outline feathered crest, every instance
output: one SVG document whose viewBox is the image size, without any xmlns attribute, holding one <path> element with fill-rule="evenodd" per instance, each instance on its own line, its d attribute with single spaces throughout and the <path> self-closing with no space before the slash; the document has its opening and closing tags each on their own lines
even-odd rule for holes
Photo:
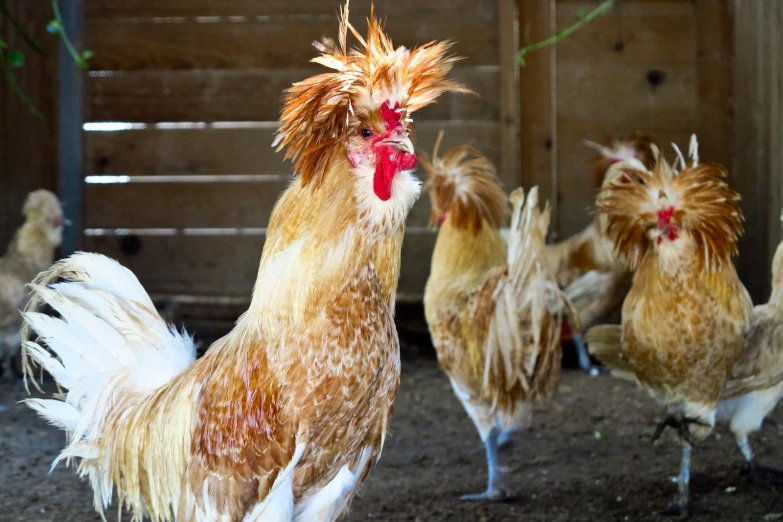
<svg viewBox="0 0 783 522">
<path fill-rule="evenodd" d="M 301 176 L 304 183 L 319 182 L 338 147 L 360 125 L 361 117 L 367 117 L 389 100 L 392 109 L 398 111 L 402 120 L 432 102 L 445 91 L 471 92 L 457 82 L 447 79 L 447 75 L 458 58 L 447 54 L 451 46 L 451 42 L 431 42 L 409 50 L 404 47 L 394 48 L 375 15 L 373 5 L 368 22 L 368 34 L 365 40 L 349 22 L 349 6 L 347 1 L 341 12 L 338 42 L 326 37 L 313 44 L 322 54 L 311 61 L 325 66 L 335 71 L 320 74 L 294 84 L 284 95 L 284 106 L 280 119 L 282 124 L 274 144 L 278 151 L 287 146 L 285 157 L 294 161 L 294 171 Z M 348 49 L 348 31 L 353 34 L 359 44 L 356 48 Z"/>
<path fill-rule="evenodd" d="M 451 224 L 457 228 L 478 231 L 482 226 L 482 221 L 486 220 L 492 228 L 499 228 L 504 222 L 509 212 L 506 194 L 501 188 L 493 164 L 477 150 L 467 145 L 457 146 L 447 151 L 442 157 L 438 157 L 438 151 L 443 135 L 443 130 L 438 135 L 431 161 L 420 156 L 420 163 L 429 175 L 426 186 L 430 196 L 433 209 L 430 220 L 430 225 L 435 226 L 448 214 L 451 220 Z"/>
<path fill-rule="evenodd" d="M 652 149 L 654 140 L 648 135 L 639 132 L 635 132 L 626 138 L 610 140 L 609 145 L 604 145 L 587 140 L 583 141 L 585 145 L 599 152 L 592 160 L 593 167 L 594 187 L 600 188 L 610 167 L 615 163 L 631 159 L 638 159 L 648 169 L 653 169 L 654 163 Z"/>
<path fill-rule="evenodd" d="M 619 167 L 626 176 L 619 176 L 602 189 L 596 204 L 596 212 L 606 215 L 608 233 L 614 240 L 617 251 L 625 258 L 632 269 L 637 267 L 651 249 L 653 239 L 647 237 L 648 231 L 659 227 L 662 219 L 676 226 L 678 233 L 684 232 L 694 240 L 707 270 L 719 269 L 738 254 L 737 242 L 743 231 L 742 224 L 743 216 L 739 206 L 740 196 L 726 184 L 727 171 L 718 164 L 690 162 L 679 174 L 663 159 L 659 157 L 657 148 L 653 147 L 652 151 L 656 164 L 652 171 L 644 170 L 628 165 Z"/>
</svg>

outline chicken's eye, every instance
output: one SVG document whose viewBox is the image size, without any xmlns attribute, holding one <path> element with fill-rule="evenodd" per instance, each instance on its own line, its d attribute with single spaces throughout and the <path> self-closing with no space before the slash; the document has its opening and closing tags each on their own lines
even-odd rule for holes
<svg viewBox="0 0 783 522">
<path fill-rule="evenodd" d="M 360 132 L 361 136 L 365 138 L 369 138 L 373 136 L 373 132 L 370 129 L 366 128 L 362 128 Z"/>
</svg>

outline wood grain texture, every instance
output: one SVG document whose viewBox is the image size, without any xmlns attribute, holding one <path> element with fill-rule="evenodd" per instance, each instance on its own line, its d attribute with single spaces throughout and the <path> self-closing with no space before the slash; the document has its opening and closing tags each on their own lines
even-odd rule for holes
<svg viewBox="0 0 783 522">
<path fill-rule="evenodd" d="M 275 153 L 271 146 L 275 125 L 266 128 L 150 129 L 113 132 L 87 132 L 85 138 L 86 169 L 87 174 L 126 174 L 130 175 L 161 174 L 286 174 L 291 172 L 290 164 L 283 161 L 283 153 Z M 439 129 L 445 130 L 443 148 L 470 142 L 497 164 L 500 154 L 498 122 L 477 121 L 471 122 L 431 121 L 415 123 L 414 140 L 418 153 L 431 153 Z"/>
<path fill-rule="evenodd" d="M 266 227 L 273 207 L 280 195 L 288 186 L 288 182 L 207 182 L 189 183 L 176 183 L 91 184 L 84 187 L 85 228 L 207 228 Z M 414 206 L 407 221 L 410 226 L 427 227 L 431 209 L 429 201 L 425 194 Z"/>
<path fill-rule="evenodd" d="M 637 122 L 645 127 L 658 128 L 683 128 L 696 130 L 698 114 L 698 85 L 695 66 L 691 64 L 681 65 L 656 64 L 558 64 L 557 77 L 557 111 L 558 127 L 590 129 L 615 124 L 619 125 Z M 662 73 L 661 84 L 652 86 L 647 76 L 653 70 Z"/>
<path fill-rule="evenodd" d="M 143 70 L 148 69 L 171 70 L 273 68 L 303 67 L 317 54 L 310 43 L 324 36 L 336 36 L 336 22 L 329 16 L 326 20 L 319 19 L 288 20 L 274 19 L 236 23 L 221 21 L 210 23 L 153 23 L 143 20 L 88 20 L 86 24 L 86 45 L 96 53 L 90 64 L 94 70 Z M 453 40 L 455 54 L 468 57 L 463 63 L 471 65 L 495 65 L 499 62 L 496 24 L 475 19 L 465 20 L 443 16 L 433 19 L 419 19 L 413 24 L 409 19 L 396 17 L 387 20 L 386 30 L 396 45 L 413 46 L 435 40 Z M 366 30 L 361 22 L 357 27 L 360 32 Z"/>
<path fill-rule="evenodd" d="M 136 274 L 147 291 L 152 294 L 182 294 L 224 296 L 249 296 L 255 279 L 264 241 L 264 236 L 101 236 L 84 238 L 87 250 L 102 253 L 117 260 Z M 402 257 L 403 268 L 398 291 L 398 300 L 420 300 L 429 271 L 429 265 L 435 237 L 432 233 L 406 235 L 403 246 Z"/>
<path fill-rule="evenodd" d="M 673 64 L 689 64 L 695 61 L 697 53 L 697 17 L 693 2 L 680 1 L 676 2 L 646 1 L 632 2 L 619 2 L 607 13 L 558 43 L 558 64 L 567 61 L 598 63 L 631 63 L 644 64 L 654 62 Z M 574 24 L 579 18 L 580 12 L 588 12 L 595 8 L 596 3 L 592 1 L 557 1 L 556 28 L 561 29 Z M 699 20 L 699 25 L 706 25 L 705 20 Z"/>
<path fill-rule="evenodd" d="M 241 16 L 301 15 L 321 15 L 335 21 L 339 8 L 344 4 L 344 0 L 291 0 L 281 1 L 259 0 L 112 0 L 86 0 L 86 14 L 87 19 L 114 18 Z M 464 16 L 488 20 L 495 19 L 497 13 L 492 3 L 469 0 L 430 0 L 426 2 L 400 2 L 396 0 L 374 0 L 376 11 L 380 16 L 385 17 L 392 15 L 402 17 L 436 17 L 442 15 L 444 11 L 460 13 Z M 353 2 L 351 6 L 352 19 L 361 20 L 369 14 L 370 2 Z"/>
<path fill-rule="evenodd" d="M 6 0 L 5 5 L 15 18 L 28 26 L 30 34 L 42 42 L 49 56 L 40 56 L 30 49 L 22 40 L 5 17 L 0 17 L 0 34 L 10 49 L 23 49 L 26 55 L 24 67 L 15 70 L 14 75 L 21 88 L 35 106 L 48 119 L 44 121 L 35 117 L 23 103 L 4 78 L 0 78 L 0 251 L 4 252 L 14 232 L 23 223 L 22 208 L 25 199 L 29 192 L 42 188 L 57 191 L 57 41 L 47 37 L 45 27 L 50 17 L 40 5 L 22 0 Z"/>
<path fill-rule="evenodd" d="M 325 68 L 288 68 L 284 69 L 163 71 L 123 71 L 93 74 L 86 80 L 86 121 L 121 121 L 144 122 L 175 121 L 271 121 L 278 120 L 283 92 L 293 83 L 323 72 Z M 499 116 L 499 72 L 497 66 L 458 67 L 450 75 L 475 92 L 478 96 L 450 93 L 441 96 L 438 101 L 416 114 L 416 119 L 438 119 L 497 120 Z"/>
</svg>

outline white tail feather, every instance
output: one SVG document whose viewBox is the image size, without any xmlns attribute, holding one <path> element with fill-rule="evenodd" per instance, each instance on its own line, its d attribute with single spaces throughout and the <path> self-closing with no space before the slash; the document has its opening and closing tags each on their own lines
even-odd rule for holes
<svg viewBox="0 0 783 522">
<path fill-rule="evenodd" d="M 32 329 L 38 336 L 38 342 L 24 341 L 24 354 L 51 374 L 62 387 L 68 390 L 63 400 L 47 399 L 30 399 L 27 404 L 50 422 L 68 431 L 72 435 L 69 444 L 55 462 L 73 457 L 82 458 L 82 474 L 89 474 L 96 492 L 96 504 L 106 505 L 111 499 L 112 482 L 110 476 L 100 471 L 100 465 L 84 466 L 85 460 L 96 459 L 94 442 L 101 439 L 104 419 L 119 397 L 144 397 L 159 389 L 195 361 L 195 348 L 190 337 L 169 327 L 156 311 L 148 295 L 134 275 L 115 261 L 97 254 L 78 253 L 56 264 L 48 271 L 41 274 L 32 286 L 33 296 L 24 317 L 28 333 Z M 61 316 L 53 317 L 34 311 L 45 302 Z M 29 376 L 32 368 L 26 363 L 25 372 Z"/>
</svg>

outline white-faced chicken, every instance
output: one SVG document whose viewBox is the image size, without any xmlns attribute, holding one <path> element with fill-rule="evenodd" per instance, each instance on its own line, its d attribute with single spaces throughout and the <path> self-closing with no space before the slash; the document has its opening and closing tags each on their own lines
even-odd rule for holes
<svg viewBox="0 0 783 522">
<path fill-rule="evenodd" d="M 614 251 L 614 244 L 601 227 L 600 220 L 596 217 L 585 229 L 563 241 L 546 247 L 545 253 L 549 264 L 560 286 L 571 300 L 578 314 L 581 327 L 586 329 L 607 318 L 613 312 L 619 309 L 631 285 L 632 273 Z M 613 140 L 607 146 L 588 141 L 584 143 L 598 151 L 592 162 L 594 187 L 597 191 L 612 181 L 610 172 L 617 173 L 609 167 L 625 160 L 639 160 L 646 169 L 652 168 L 651 138 L 645 134 L 636 133 L 623 140 Z M 581 334 L 570 330 L 567 319 L 564 323 L 564 334 L 573 341 L 577 351 L 579 365 L 585 372 L 597 371 L 592 365 Z"/>
<path fill-rule="evenodd" d="M 434 101 L 442 92 L 466 90 L 446 77 L 455 61 L 446 42 L 432 42 L 410 50 L 394 47 L 372 12 L 365 39 L 349 24 L 347 6 L 342 10 L 338 42 L 326 39 L 317 45 L 321 53 L 314 61 L 333 70 L 294 84 L 285 95 L 278 144 L 294 162 L 296 177 L 273 209 L 250 306 L 231 332 L 213 344 L 198 361 L 191 338 L 164 323 L 137 277 L 114 261 L 96 254 L 75 254 L 38 276 L 25 319 L 39 337 L 24 344 L 28 356 L 47 370 L 68 393 L 27 402 L 45 418 L 68 432 L 67 446 L 57 460 L 78 458 L 79 473 L 90 478 L 96 510 L 102 513 L 116 491 L 119 504 L 132 512 L 134 520 L 172 521 L 319 522 L 340 520 L 381 452 L 400 378 L 399 344 L 393 318 L 405 218 L 420 192 L 420 183 L 411 172 L 417 162 L 409 135 L 411 114 Z M 57 318 L 36 311 L 44 301 L 58 312 Z M 359 40 L 355 48 L 348 50 L 349 32 Z"/>
<path fill-rule="evenodd" d="M 61 245 L 63 228 L 67 222 L 58 198 L 52 193 L 43 189 L 28 193 L 22 212 L 25 219 L 23 224 L 15 233 L 5 253 L 0 259 L 0 370 L 3 378 L 9 379 L 14 377 L 12 361 L 20 353 L 22 318 L 20 312 L 26 305 L 30 292 L 27 286 L 40 272 L 50 267 L 54 260 L 55 249 Z"/>
<path fill-rule="evenodd" d="M 464 500 L 500 500 L 508 496 L 498 464 L 497 449 L 513 432 L 528 424 L 533 403 L 555 393 L 561 370 L 560 315 L 552 310 L 563 309 L 566 301 L 547 267 L 543 251 L 549 220 L 549 206 L 542 212 L 538 209 L 537 187 L 526 196 L 521 188 L 510 195 L 513 208 L 508 247 L 499 230 L 508 213 L 508 204 L 490 161 L 468 146 L 455 147 L 438 158 L 436 145 L 432 161 L 421 160 L 428 173 L 428 187 L 433 209 L 431 222 L 440 225 L 424 296 L 425 314 L 441 366 L 449 377 L 454 390 L 476 427 L 485 447 L 488 470 L 488 485 L 484 493 L 463 496 Z"/>
<path fill-rule="evenodd" d="M 717 412 L 717 421 L 727 423 L 745 460 L 744 470 L 756 480 L 778 482 L 783 481 L 783 472 L 757 464 L 748 439 L 750 434 L 759 430 L 765 418 L 776 406 L 783 397 L 783 241 L 778 247 L 773 259 L 772 276 L 772 292 L 768 302 L 754 307 L 749 326 L 745 334 L 745 348 L 740 358 L 733 366 L 729 380 L 725 384 Z"/>
<path fill-rule="evenodd" d="M 727 185 L 725 169 L 717 164 L 699 163 L 693 147 L 692 158 L 678 172 L 656 153 L 656 164 L 651 171 L 624 162 L 617 165 L 625 175 L 603 189 L 597 203 L 597 212 L 606 219 L 608 233 L 614 240 L 618 252 L 635 272 L 632 287 L 622 307 L 622 326 L 597 326 L 588 331 L 587 337 L 591 353 L 613 370 L 636 380 L 666 407 L 666 417 L 655 432 L 656 439 L 667 426 L 676 428 L 683 449 L 677 496 L 667 511 L 684 516 L 691 512 L 689 485 L 692 448 L 712 431 L 725 385 L 744 348 L 743 334 L 749 323 L 752 306 L 749 295 L 739 279 L 731 258 L 737 254 L 737 241 L 742 232 L 742 214 L 738 204 L 740 196 Z"/>
</svg>

